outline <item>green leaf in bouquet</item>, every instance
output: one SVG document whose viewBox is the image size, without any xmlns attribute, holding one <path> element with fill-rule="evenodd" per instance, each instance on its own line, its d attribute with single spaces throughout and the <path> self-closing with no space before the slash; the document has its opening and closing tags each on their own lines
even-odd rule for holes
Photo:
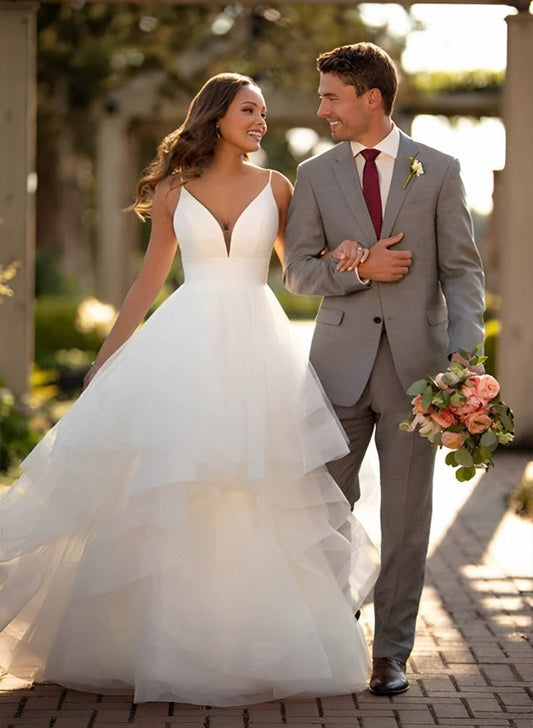
<svg viewBox="0 0 533 728">
<path fill-rule="evenodd" d="M 420 394 L 426 389 L 427 383 L 425 379 L 421 379 L 414 382 L 407 390 L 407 394 L 413 396 Z"/>
<path fill-rule="evenodd" d="M 456 479 L 461 482 L 464 482 L 471 479 L 475 475 L 475 471 L 476 471 L 475 467 L 471 466 L 472 467 L 463 467 L 459 468 L 456 472 Z"/>
<path fill-rule="evenodd" d="M 514 419 L 512 410 L 503 402 L 497 402 L 490 405 L 493 413 L 497 415 L 501 423 L 502 427 L 506 429 L 507 431 L 514 432 Z"/>
<path fill-rule="evenodd" d="M 455 458 L 455 453 L 456 452 L 452 451 L 446 455 L 445 462 L 448 466 L 449 465 L 453 467 L 456 467 L 458 464 Z"/>
<path fill-rule="evenodd" d="M 477 445 L 477 441 L 478 435 L 472 435 L 470 433 L 465 441 L 464 445 L 469 452 L 472 452 L 473 450 Z"/>
<path fill-rule="evenodd" d="M 399 423 L 399 429 L 402 431 L 412 431 L 412 426 L 410 418 L 408 418 Z"/>
<path fill-rule="evenodd" d="M 501 421 L 506 430 L 511 431 L 509 432 L 514 432 L 514 422 L 512 416 L 512 415 L 509 410 L 509 414 L 505 413 L 500 416 Z"/>
<path fill-rule="evenodd" d="M 458 465 L 463 465 L 461 466 L 469 467 L 473 465 L 473 459 L 471 453 L 464 447 L 463 447 L 455 451 L 455 459 Z"/>
<path fill-rule="evenodd" d="M 431 401 L 436 407 L 441 408 L 445 407 L 446 406 L 445 401 L 442 395 L 444 394 L 440 391 L 436 391 L 438 392 L 433 392 L 433 395 Z"/>
<path fill-rule="evenodd" d="M 491 451 L 495 449 L 498 444 L 498 438 L 496 434 L 489 429 L 482 434 L 480 440 L 480 444 L 484 447 L 490 449 Z"/>
<path fill-rule="evenodd" d="M 464 377 L 466 378 L 468 370 L 464 365 L 457 361 L 455 361 L 449 364 L 448 370 L 456 377 Z"/>
<path fill-rule="evenodd" d="M 424 409 L 428 409 L 432 402 L 433 396 L 433 390 L 431 385 L 427 385 L 423 392 L 422 399 L 422 405 Z"/>
<path fill-rule="evenodd" d="M 470 364 L 475 366 L 483 364 L 487 361 L 488 357 L 482 353 L 482 345 L 480 342 L 475 348 L 471 356 L 470 360 Z"/>
<path fill-rule="evenodd" d="M 466 401 L 466 397 L 458 392 L 455 392 L 451 395 L 450 400 L 450 404 L 455 407 L 459 406 L 461 404 L 465 401 Z"/>
<path fill-rule="evenodd" d="M 459 354 L 467 361 L 470 366 L 477 366 L 483 364 L 487 360 L 487 356 L 481 354 L 482 344 L 478 344 L 472 352 L 467 351 L 462 349 L 458 349 Z"/>
<path fill-rule="evenodd" d="M 476 465 L 481 465 L 491 460 L 492 449 L 480 445 L 478 448 L 476 448 L 472 454 L 473 462 Z"/>
</svg>

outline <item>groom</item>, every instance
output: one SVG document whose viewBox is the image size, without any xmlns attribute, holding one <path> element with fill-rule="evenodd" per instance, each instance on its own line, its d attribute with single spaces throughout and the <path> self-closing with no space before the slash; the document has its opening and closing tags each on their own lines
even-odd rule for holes
<svg viewBox="0 0 533 728">
<path fill-rule="evenodd" d="M 328 467 L 352 506 L 359 497 L 358 471 L 373 433 L 379 455 L 381 490 L 381 571 L 374 591 L 375 631 L 370 691 L 379 695 L 394 695 L 407 690 L 406 663 L 414 642 L 415 624 L 423 583 L 431 516 L 432 482 L 435 450 L 419 434 L 400 431 L 398 425 L 410 412 L 410 399 L 405 392 L 413 381 L 446 369 L 449 360 L 460 359 L 459 349 L 471 351 L 483 341 L 483 275 L 456 159 L 410 139 L 390 120 L 398 83 L 394 63 L 382 49 L 370 43 L 357 43 L 320 54 L 317 66 L 320 74 L 318 115 L 328 122 L 333 140 L 340 144 L 300 165 L 287 225 L 285 283 L 292 293 L 323 296 L 311 348 L 311 361 L 345 429 L 350 443 L 350 453 Z"/>
</svg>

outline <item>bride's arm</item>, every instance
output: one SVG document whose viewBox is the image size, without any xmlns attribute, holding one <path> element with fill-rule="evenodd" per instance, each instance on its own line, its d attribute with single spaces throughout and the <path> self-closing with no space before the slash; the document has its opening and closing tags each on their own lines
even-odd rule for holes
<svg viewBox="0 0 533 728">
<path fill-rule="evenodd" d="M 165 181 L 158 185 L 154 194 L 151 215 L 151 235 L 142 266 L 138 275 L 126 296 L 114 325 L 102 346 L 84 381 L 84 387 L 88 385 L 98 370 L 113 353 L 117 351 L 132 334 L 144 318 L 162 286 L 168 274 L 177 249 L 177 242 L 172 223 L 172 216 L 179 196 Z"/>
<path fill-rule="evenodd" d="M 274 171 L 272 174 L 272 188 L 279 212 L 279 223 L 278 234 L 274 246 L 277 255 L 282 265 L 284 261 L 284 240 L 286 223 L 288 208 L 292 194 L 292 186 L 288 179 L 278 172 Z"/>
</svg>

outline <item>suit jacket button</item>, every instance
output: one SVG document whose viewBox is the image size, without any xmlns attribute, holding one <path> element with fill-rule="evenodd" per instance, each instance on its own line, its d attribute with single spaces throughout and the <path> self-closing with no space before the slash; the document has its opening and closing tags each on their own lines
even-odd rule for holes
<svg viewBox="0 0 533 728">
<path fill-rule="evenodd" d="M 377 316 L 373 318 L 374 323 L 378 324 L 382 323 L 382 319 L 379 317 Z"/>
</svg>

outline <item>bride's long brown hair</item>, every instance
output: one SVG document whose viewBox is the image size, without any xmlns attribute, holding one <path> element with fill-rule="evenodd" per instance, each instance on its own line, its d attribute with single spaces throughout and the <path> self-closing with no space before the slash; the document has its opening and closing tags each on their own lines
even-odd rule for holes
<svg viewBox="0 0 533 728">
<path fill-rule="evenodd" d="M 168 134 L 158 146 L 156 156 L 138 183 L 135 202 L 129 209 L 134 211 L 141 219 L 150 216 L 153 195 L 157 184 L 170 175 L 176 176 L 176 183 L 180 185 L 195 177 L 199 177 L 212 160 L 217 140 L 217 122 L 226 112 L 238 91 L 245 85 L 258 86 L 250 77 L 234 73 L 220 73 L 209 79 L 194 98 L 190 104 L 186 118 L 181 126 Z"/>
</svg>

